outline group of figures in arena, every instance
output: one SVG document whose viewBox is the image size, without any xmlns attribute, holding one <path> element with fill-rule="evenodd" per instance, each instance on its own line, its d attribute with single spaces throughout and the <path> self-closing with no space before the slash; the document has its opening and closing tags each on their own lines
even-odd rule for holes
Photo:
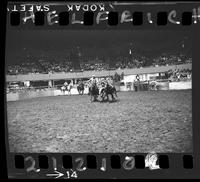
<svg viewBox="0 0 200 182">
<path fill-rule="evenodd" d="M 112 101 L 116 100 L 117 96 L 117 92 L 115 86 L 113 84 L 111 79 L 109 78 L 105 79 L 105 78 L 100 79 L 102 80 L 97 81 L 97 78 L 96 80 L 95 75 L 92 75 L 92 78 L 90 78 L 89 83 L 89 91 L 90 99 L 93 103 L 93 101 L 99 101 L 97 100 L 104 101 L 108 101 L 109 99 L 109 95 L 111 96 L 112 100 Z"/>
<path fill-rule="evenodd" d="M 71 90 L 73 86 L 71 83 L 69 85 L 66 81 L 61 88 L 60 88 L 62 93 L 65 93 L 67 90 L 68 94 L 72 95 L 71 94 Z"/>
<path fill-rule="evenodd" d="M 82 80 L 79 81 L 77 85 L 77 90 L 80 96 L 84 94 L 85 87 L 88 87 L 88 95 L 90 95 L 90 99 L 92 102 L 99 101 L 108 101 L 109 99 L 109 94 L 111 97 L 113 102 L 114 101 L 115 101 L 117 97 L 117 92 L 115 86 L 114 87 L 113 82 L 110 78 L 106 78 L 108 79 L 103 78 L 99 80 L 98 81 L 94 74 L 87 82 L 83 82 Z M 71 90 L 73 86 L 70 82 L 69 85 L 66 81 L 63 86 L 61 88 L 61 92 L 65 93 L 63 92 L 67 91 L 71 96 Z"/>
</svg>

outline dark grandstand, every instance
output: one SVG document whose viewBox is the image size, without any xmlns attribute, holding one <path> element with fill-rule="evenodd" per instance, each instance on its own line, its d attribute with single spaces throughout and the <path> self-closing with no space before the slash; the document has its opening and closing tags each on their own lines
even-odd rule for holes
<svg viewBox="0 0 200 182">
<path fill-rule="evenodd" d="M 192 62 L 191 49 L 192 40 L 187 32 L 180 32 L 178 35 L 171 31 L 146 31 L 148 32 L 140 31 L 82 31 L 58 31 L 37 31 L 15 31 L 9 30 L 7 34 L 6 68 L 6 73 L 10 75 L 38 73 L 48 74 L 49 73 L 53 73 L 96 70 L 96 71 L 122 69 L 129 68 L 136 68 L 162 66 L 169 65 L 186 64 Z M 27 37 L 24 39 L 21 37 Z"/>
</svg>

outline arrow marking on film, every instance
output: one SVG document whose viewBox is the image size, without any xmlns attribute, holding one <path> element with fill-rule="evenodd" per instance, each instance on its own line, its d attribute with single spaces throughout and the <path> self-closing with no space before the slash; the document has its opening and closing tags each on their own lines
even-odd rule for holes
<svg viewBox="0 0 200 182">
<path fill-rule="evenodd" d="M 46 174 L 46 176 L 57 176 L 54 178 L 58 178 L 64 176 L 64 174 L 57 171 L 56 172 L 55 170 L 56 174 Z"/>
</svg>

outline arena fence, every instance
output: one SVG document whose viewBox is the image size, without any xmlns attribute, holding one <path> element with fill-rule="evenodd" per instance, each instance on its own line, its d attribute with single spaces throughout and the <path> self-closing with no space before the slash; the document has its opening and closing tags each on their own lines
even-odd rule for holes
<svg viewBox="0 0 200 182">
<path fill-rule="evenodd" d="M 35 88 L 31 90 L 22 90 L 17 92 L 13 92 L 7 93 L 7 101 L 14 101 L 28 99 L 40 97 L 56 96 L 63 95 L 70 95 L 70 93 L 66 92 L 62 93 L 60 89 L 56 88 L 53 88 L 42 87 L 38 88 Z M 156 89 L 159 90 L 177 90 L 188 89 L 192 89 L 192 82 L 190 81 L 181 81 L 179 82 L 159 82 Z M 116 85 L 117 92 L 118 91 L 145 91 L 152 90 L 147 82 L 142 82 L 136 86 L 135 87 L 133 83 L 132 86 L 127 85 L 129 87 Z M 78 93 L 76 87 L 73 87 L 71 91 L 71 95 L 77 95 Z M 84 92 L 84 94 L 88 94 L 88 88 L 86 88 Z"/>
</svg>

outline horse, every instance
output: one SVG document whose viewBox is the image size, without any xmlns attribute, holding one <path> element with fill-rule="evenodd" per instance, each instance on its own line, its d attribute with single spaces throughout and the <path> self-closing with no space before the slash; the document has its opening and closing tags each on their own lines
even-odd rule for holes
<svg viewBox="0 0 200 182">
<path fill-rule="evenodd" d="M 112 99 L 112 101 L 114 101 L 116 96 L 117 99 L 118 95 L 117 97 L 117 92 L 115 87 L 108 84 L 107 84 L 105 88 L 102 89 L 100 94 L 101 96 L 102 101 L 106 100 L 105 99 L 105 96 L 107 101 L 109 100 L 109 95 L 111 95 Z M 114 96 L 115 94 L 115 97 Z"/>
<path fill-rule="evenodd" d="M 99 94 L 99 89 L 96 83 L 97 82 L 93 83 L 89 86 L 89 92 L 91 103 L 93 101 L 97 101 L 97 98 Z"/>
<path fill-rule="evenodd" d="M 66 88 L 64 85 L 61 87 L 60 86 L 61 93 L 65 94 Z"/>
<path fill-rule="evenodd" d="M 67 91 L 70 96 L 71 94 L 72 85 L 70 84 L 66 86 L 64 85 L 60 88 L 62 93 L 65 95 L 65 91 Z"/>
<path fill-rule="evenodd" d="M 82 82 L 77 85 L 77 90 L 79 94 L 79 95 L 83 95 L 84 93 L 84 83 Z"/>
<path fill-rule="evenodd" d="M 158 90 L 159 85 L 157 81 L 154 80 L 150 82 L 149 85 L 150 90 Z"/>
</svg>

